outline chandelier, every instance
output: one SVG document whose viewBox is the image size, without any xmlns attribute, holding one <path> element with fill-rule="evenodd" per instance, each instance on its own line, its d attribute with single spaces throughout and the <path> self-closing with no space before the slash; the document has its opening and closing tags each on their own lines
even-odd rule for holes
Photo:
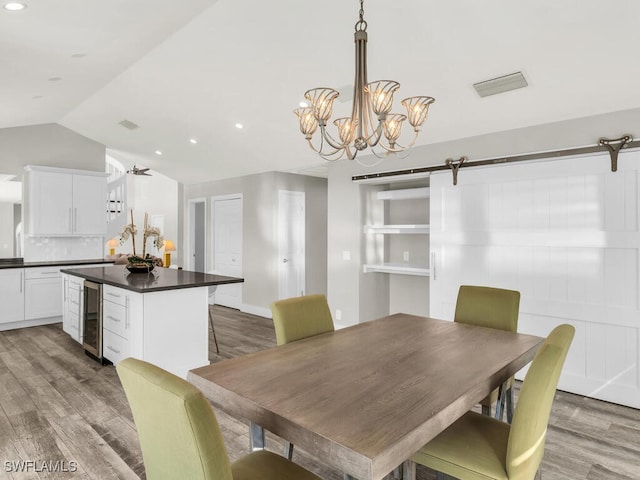
<svg viewBox="0 0 640 480">
<path fill-rule="evenodd" d="M 339 160 L 345 153 L 348 159 L 353 160 L 359 151 L 371 148 L 372 153 L 381 159 L 388 154 L 406 151 L 415 144 L 421 127 L 427 117 L 429 107 L 436 99 L 426 96 L 417 96 L 406 98 L 400 102 L 406 108 L 407 114 L 391 113 L 394 92 L 401 86 L 398 82 L 387 80 L 367 82 L 367 23 L 364 19 L 363 0 L 360 0 L 359 20 L 355 23 L 355 76 L 351 116 L 336 119 L 332 122 L 337 128 L 339 141 L 327 131 L 327 122 L 332 115 L 333 103 L 339 96 L 339 92 L 331 88 L 322 87 L 309 90 L 303 95 L 311 105 L 293 110 L 299 120 L 300 129 L 312 149 L 326 160 Z M 405 146 L 400 145 L 397 141 L 400 136 L 403 123 L 407 119 L 415 134 L 413 140 Z M 313 135 L 320 128 L 320 144 L 318 148 L 312 143 Z M 381 155 L 374 150 L 377 145 L 385 150 Z"/>
</svg>

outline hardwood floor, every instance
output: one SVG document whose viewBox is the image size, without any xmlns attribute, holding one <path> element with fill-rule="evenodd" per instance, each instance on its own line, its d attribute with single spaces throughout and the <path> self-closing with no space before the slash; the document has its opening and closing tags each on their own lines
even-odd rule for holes
<svg viewBox="0 0 640 480">
<path fill-rule="evenodd" d="M 130 479 L 145 478 L 141 454 L 131 414 L 114 367 L 102 367 L 84 355 L 82 348 L 63 332 L 60 324 L 0 332 L 0 479 Z M 640 480 L 640 411 L 558 391 L 551 416 L 542 471 L 544 480 Z M 217 355 L 210 337 L 210 360 L 214 362 L 256 351 L 275 345 L 275 335 L 271 320 L 213 306 L 215 327 L 221 354 Z M 248 452 L 247 424 L 216 411 L 231 460 Z M 342 474 L 305 455 L 300 449 L 295 449 L 294 460 L 327 479 L 342 480 Z M 280 452 L 282 447 L 278 438 L 267 436 L 267 448 Z M 418 478 L 423 480 L 436 478 L 431 471 L 418 467 Z M 32 461 L 29 471 L 15 472 L 19 461 Z"/>
</svg>

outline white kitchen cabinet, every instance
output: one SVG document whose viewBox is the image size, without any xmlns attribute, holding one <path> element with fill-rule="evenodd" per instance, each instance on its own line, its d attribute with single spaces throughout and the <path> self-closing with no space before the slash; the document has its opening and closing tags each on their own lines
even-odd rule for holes
<svg viewBox="0 0 640 480">
<path fill-rule="evenodd" d="M 75 170 L 28 166 L 25 170 L 24 185 L 24 204 L 25 234 L 30 235 L 61 236 L 106 235 L 106 174 L 98 172 L 87 172 Z"/>
<path fill-rule="evenodd" d="M 0 309 L 0 324 L 15 322 L 24 320 L 24 268 L 12 268 L 0 270 L 0 303 L 2 306 Z"/>
<path fill-rule="evenodd" d="M 190 369 L 207 364 L 208 360 L 208 287 L 189 288 L 143 293 L 139 293 L 105 284 L 103 288 L 103 357 L 115 364 L 129 356 L 153 363 L 184 378 Z"/>
<path fill-rule="evenodd" d="M 83 292 L 83 279 L 78 277 L 66 274 L 62 274 L 63 302 L 63 330 L 73 338 L 77 342 L 82 343 L 83 339 L 82 320 Z"/>
<path fill-rule="evenodd" d="M 143 298 L 142 294 L 103 284 L 103 357 L 116 364 L 125 358 L 132 356 L 143 358 L 142 339 Z"/>
<path fill-rule="evenodd" d="M 60 271 L 60 267 L 39 267 L 25 269 L 24 304 L 24 320 L 30 320 L 53 317 L 57 317 L 62 315 L 62 300 L 60 293 L 62 283 Z"/>
</svg>

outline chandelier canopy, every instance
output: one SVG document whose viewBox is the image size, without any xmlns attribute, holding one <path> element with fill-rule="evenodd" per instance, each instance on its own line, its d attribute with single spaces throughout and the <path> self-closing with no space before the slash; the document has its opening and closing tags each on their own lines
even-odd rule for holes
<svg viewBox="0 0 640 480">
<path fill-rule="evenodd" d="M 400 102 L 406 108 L 407 114 L 391 113 L 394 92 L 399 89 L 400 83 L 388 79 L 367 83 L 367 23 L 364 19 L 363 0 L 360 0 L 359 20 L 355 23 L 355 76 L 351 117 L 336 118 L 333 122 L 337 128 L 339 140 L 333 137 L 327 129 L 327 122 L 332 115 L 333 103 L 340 93 L 332 88 L 322 87 L 308 90 L 304 96 L 311 105 L 293 110 L 299 120 L 300 129 L 309 143 L 310 147 L 326 160 L 339 160 L 345 153 L 348 159 L 353 160 L 359 151 L 369 148 L 378 157 L 407 150 L 415 144 L 421 127 L 427 117 L 429 107 L 436 99 L 426 96 L 417 96 L 406 98 Z M 415 134 L 413 140 L 406 146 L 400 145 L 397 141 L 401 134 L 402 124 L 407 119 Z M 312 143 L 313 135 L 320 127 L 320 144 L 318 148 Z M 373 149 L 378 145 L 386 151 L 382 156 Z"/>
</svg>

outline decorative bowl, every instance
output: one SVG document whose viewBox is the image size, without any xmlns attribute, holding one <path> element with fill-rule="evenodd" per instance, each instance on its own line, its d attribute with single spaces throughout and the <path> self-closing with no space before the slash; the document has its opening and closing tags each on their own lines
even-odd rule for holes
<svg viewBox="0 0 640 480">
<path fill-rule="evenodd" d="M 127 270 L 132 273 L 148 273 L 150 272 L 154 269 L 155 265 L 151 263 L 147 264 L 127 264 L 126 267 Z"/>
</svg>

